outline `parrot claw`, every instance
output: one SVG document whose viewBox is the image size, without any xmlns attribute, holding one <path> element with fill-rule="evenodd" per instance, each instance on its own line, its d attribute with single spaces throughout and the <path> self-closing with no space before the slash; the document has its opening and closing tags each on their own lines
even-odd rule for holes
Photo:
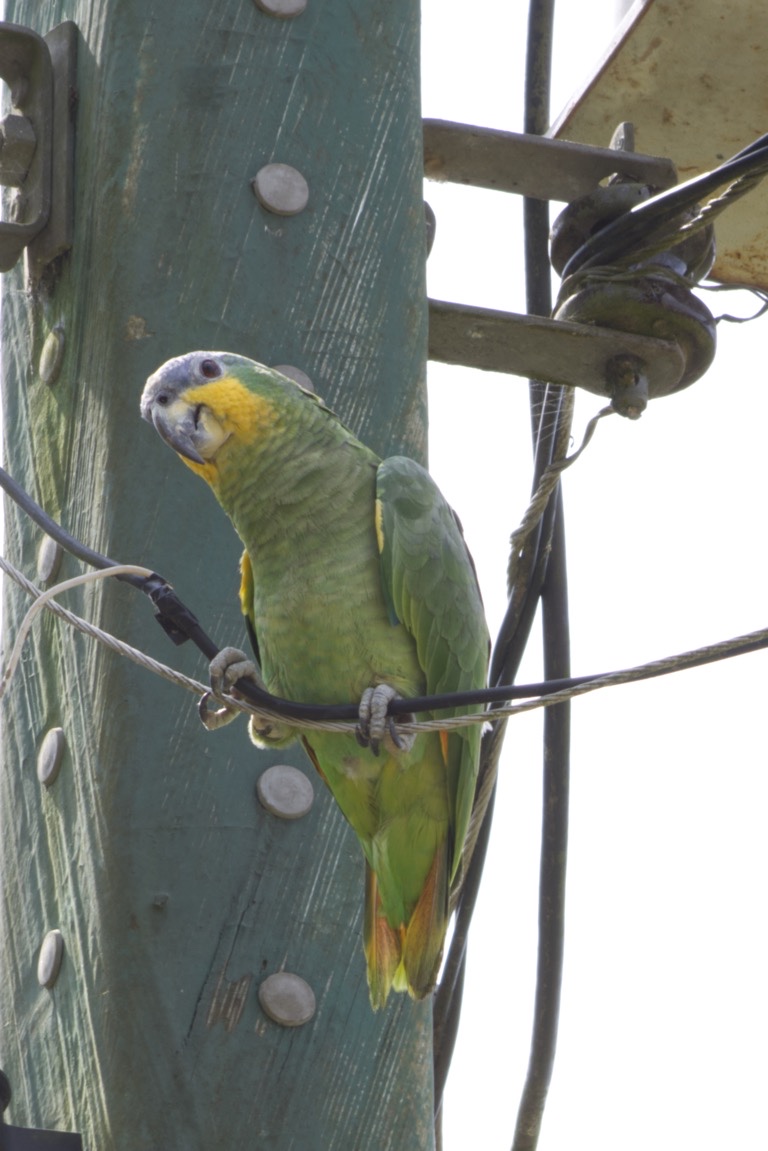
<svg viewBox="0 0 768 1151">
<path fill-rule="evenodd" d="M 381 684 L 364 690 L 359 707 L 359 722 L 355 732 L 358 743 L 364 747 L 369 747 L 374 755 L 378 755 L 382 741 L 391 750 L 402 753 L 410 751 L 415 741 L 415 734 L 398 731 L 395 718 L 387 714 L 389 704 L 395 699 L 401 698 L 392 686 L 385 684 Z M 415 717 L 409 715 L 401 717 L 405 722 L 412 722 Z"/>
<path fill-rule="evenodd" d="M 222 703 L 218 707 L 212 706 L 217 702 L 212 692 L 208 692 L 200 698 L 198 705 L 198 715 L 204 727 L 209 731 L 214 731 L 232 722 L 237 716 L 238 712 Z"/>
<path fill-rule="evenodd" d="M 228 724 L 240 714 L 238 709 L 230 707 L 222 697 L 227 694 L 239 697 L 235 685 L 241 679 L 251 680 L 262 692 L 267 690 L 255 664 L 243 651 L 232 647 L 224 647 L 210 663 L 209 672 L 212 691 L 202 698 L 197 708 L 204 727 L 212 731 Z M 290 742 L 295 736 L 290 729 L 267 717 L 251 714 L 249 724 L 249 732 L 254 743 L 262 747 L 276 746 Z M 218 709 L 210 706 L 214 699 L 219 703 Z"/>
<path fill-rule="evenodd" d="M 239 679 L 247 679 L 255 683 L 261 690 L 265 690 L 263 682 L 259 674 L 255 663 L 242 651 L 233 647 L 224 647 L 211 661 L 209 667 L 209 676 L 213 695 L 217 697 L 231 693 Z"/>
</svg>

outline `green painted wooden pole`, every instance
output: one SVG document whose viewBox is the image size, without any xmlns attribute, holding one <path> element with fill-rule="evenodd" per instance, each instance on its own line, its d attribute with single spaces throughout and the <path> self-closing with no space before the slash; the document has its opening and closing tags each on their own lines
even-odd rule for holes
<svg viewBox="0 0 768 1151">
<path fill-rule="evenodd" d="M 236 597 L 238 545 L 231 527 L 197 479 L 172 459 L 137 413 L 145 377 L 166 358 L 194 348 L 227 349 L 303 370 L 326 400 L 379 452 L 424 453 L 426 324 L 418 71 L 418 0 L 311 0 L 295 18 L 278 18 L 247 0 L 8 0 L 6 19 L 44 33 L 65 18 L 79 25 L 75 237 L 72 252 L 37 293 L 27 292 L 20 266 L 5 277 L 3 331 L 5 460 L 17 479 L 78 537 L 119 560 L 143 563 L 168 577 L 219 643 L 244 643 Z M 37 623 L 3 708 L 1 791 L 0 1062 L 15 1089 L 8 1122 L 82 1132 L 88 1151 L 193 1151 L 198 1148 L 417 1149 L 431 1148 L 431 1007 L 396 996 L 379 1016 L 368 1005 L 361 945 L 362 861 L 356 842 L 318 779 L 311 813 L 291 822 L 269 813 L 255 797 L 255 783 L 267 766 L 286 758 L 252 750 L 243 725 L 210 735 L 197 723 L 193 699 L 48 617 Z M 67 594 L 65 604 L 130 642 L 200 678 L 207 673 L 199 654 L 168 643 L 141 595 L 112 581 Z M 283 970 L 305 979 L 317 999 L 315 1017 L 299 1027 L 280 1026 L 264 1012 L 257 993 L 267 977 Z M 292 217 L 268 210 L 250 184 L 271 162 L 292 165 L 308 183 L 308 205 Z M 7 506 L 6 555 L 35 579 L 41 532 Z M 61 727 L 65 749 L 56 781 L 41 785 L 35 770 L 43 738 Z M 52 987 L 40 986 L 36 968 L 43 938 L 60 930 L 64 961 Z M 43 342 L 58 324 L 65 352 L 59 378 L 46 384 L 38 373 Z M 7 652 L 28 602 L 14 586 L 5 586 L 3 643 Z M 66 556 L 57 579 L 83 570 Z"/>
</svg>

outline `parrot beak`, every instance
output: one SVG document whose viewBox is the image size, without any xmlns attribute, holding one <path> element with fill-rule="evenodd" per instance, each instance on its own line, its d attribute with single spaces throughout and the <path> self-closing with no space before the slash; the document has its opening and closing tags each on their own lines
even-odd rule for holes
<svg viewBox="0 0 768 1151">
<path fill-rule="evenodd" d="M 196 449 L 195 442 L 198 433 L 197 408 L 193 407 L 180 398 L 163 407 L 157 400 L 149 405 L 145 418 L 149 419 L 162 439 L 176 452 L 187 459 L 198 464 L 205 464 L 205 460 Z"/>
<path fill-rule="evenodd" d="M 167 363 L 147 380 L 141 399 L 140 408 L 142 417 L 154 426 L 161 438 L 175 451 L 186 459 L 197 464 L 206 463 L 198 449 L 200 405 L 196 406 L 184 398 L 184 392 L 190 387 L 189 370 L 184 358 L 178 358 Z"/>
<path fill-rule="evenodd" d="M 219 382 L 218 377 L 204 371 L 196 372 L 196 362 L 202 359 L 203 366 L 212 364 L 218 369 L 218 362 L 212 358 L 213 354 L 196 353 L 169 361 L 148 379 L 141 398 L 141 416 L 151 423 L 164 441 L 185 460 L 196 465 L 205 465 L 211 462 L 231 434 L 231 429 L 219 420 L 205 402 L 205 387 L 214 379 Z"/>
</svg>

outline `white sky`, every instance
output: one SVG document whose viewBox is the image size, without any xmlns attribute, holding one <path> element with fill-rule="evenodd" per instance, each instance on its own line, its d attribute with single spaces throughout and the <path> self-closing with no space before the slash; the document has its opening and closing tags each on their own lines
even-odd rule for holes
<svg viewBox="0 0 768 1151">
<path fill-rule="evenodd" d="M 572 790 L 565 976 L 557 1060 L 539 1150 L 646 1151 L 768 1147 L 768 1115 L 765 1107 L 768 939 L 765 927 L 765 812 L 768 805 L 763 688 L 768 655 L 760 653 L 640 685 L 609 689 L 573 704 Z M 625 667 L 765 626 L 766 549 L 764 523 L 765 346 L 768 317 L 745 326 L 720 324 L 718 358 L 706 377 L 678 395 L 654 402 L 636 424 L 614 417 L 601 423 L 593 443 L 565 479 L 574 674 Z M 448 1087 L 444 1119 L 444 1151 L 509 1148 L 528 1057 L 535 972 L 542 720 L 535 715 L 518 718 L 508 731 L 491 849 L 473 931 L 461 1031 Z M 478 568 L 493 633 L 503 615 L 507 539 L 527 505 L 531 467 L 526 381 L 430 363 L 431 471 L 461 516 Z M 479 11 L 455 0 L 423 0 L 423 115 L 521 131 L 527 2 L 492 0 Z M 524 312 L 521 211 L 516 197 L 429 183 L 425 193 L 438 218 L 437 240 L 427 268 L 431 296 Z M 615 0 L 594 0 L 557 9 L 552 118 L 589 73 L 613 34 Z M 578 398 L 574 438 L 602 403 L 585 393 Z M 753 311 L 751 298 L 709 296 L 711 310 Z M 541 678 L 538 643 L 532 644 L 520 681 Z"/>
</svg>

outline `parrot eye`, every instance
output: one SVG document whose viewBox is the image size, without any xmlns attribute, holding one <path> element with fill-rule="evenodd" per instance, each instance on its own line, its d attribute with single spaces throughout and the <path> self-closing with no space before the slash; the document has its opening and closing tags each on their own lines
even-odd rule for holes
<svg viewBox="0 0 768 1151">
<path fill-rule="evenodd" d="M 161 406 L 166 406 L 169 401 L 169 397 L 164 393 L 159 393 L 155 398 L 155 403 Z"/>
<path fill-rule="evenodd" d="M 199 369 L 202 376 L 207 379 L 213 379 L 218 378 L 221 374 L 221 369 L 218 363 L 212 359 L 205 359 L 200 362 Z"/>
</svg>

